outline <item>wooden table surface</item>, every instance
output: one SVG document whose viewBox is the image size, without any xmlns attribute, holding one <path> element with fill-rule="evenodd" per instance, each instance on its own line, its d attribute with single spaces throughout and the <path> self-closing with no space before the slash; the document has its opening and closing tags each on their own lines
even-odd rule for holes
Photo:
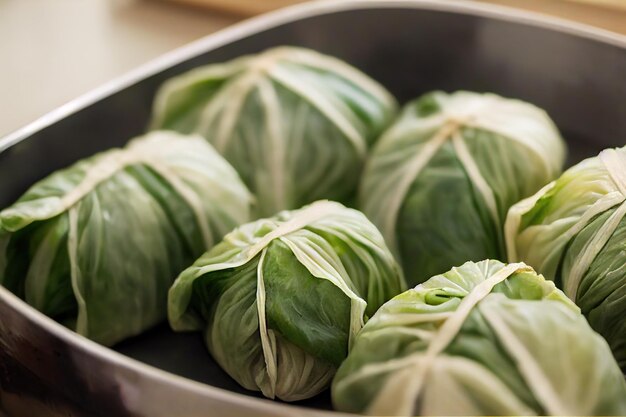
<svg viewBox="0 0 626 417">
<path fill-rule="evenodd" d="M 483 2 L 505 6 L 513 7 L 554 16 L 580 22 L 626 35 L 626 0 L 580 0 L 576 1 L 568 0 L 478 0 Z"/>
<path fill-rule="evenodd" d="M 621 33 L 626 34 L 626 0 L 473 0 L 489 3 L 508 6 L 547 14 L 590 24 Z M 195 6 L 211 10 L 222 10 L 244 16 L 249 16 L 268 11 L 291 4 L 304 2 L 302 0 L 167 0 L 174 2 Z"/>
</svg>

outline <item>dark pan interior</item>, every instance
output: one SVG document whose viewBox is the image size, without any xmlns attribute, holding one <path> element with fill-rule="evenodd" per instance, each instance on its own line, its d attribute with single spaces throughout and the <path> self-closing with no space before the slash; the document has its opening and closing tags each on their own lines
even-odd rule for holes
<svg viewBox="0 0 626 417">
<path fill-rule="evenodd" d="M 626 137 L 626 51 L 623 47 L 534 26 L 454 13 L 413 9 L 381 8 L 366 10 L 341 11 L 289 23 L 237 41 L 205 53 L 150 77 L 73 114 L 37 132 L 0 154 L 0 208 L 10 204 L 31 184 L 53 171 L 98 151 L 123 144 L 130 138 L 143 132 L 148 121 L 153 96 L 156 89 L 164 80 L 199 65 L 222 61 L 282 44 L 301 45 L 342 58 L 366 72 L 390 89 L 402 102 L 434 89 L 451 91 L 461 89 L 492 92 L 529 101 L 545 108 L 555 120 L 569 143 L 570 164 L 610 146 L 622 146 Z M 208 356 L 199 334 L 173 334 L 165 324 L 141 336 L 124 342 L 116 347 L 118 351 L 163 369 L 216 386 L 244 393 Z M 328 394 L 303 403 L 312 407 L 329 408 Z"/>
</svg>

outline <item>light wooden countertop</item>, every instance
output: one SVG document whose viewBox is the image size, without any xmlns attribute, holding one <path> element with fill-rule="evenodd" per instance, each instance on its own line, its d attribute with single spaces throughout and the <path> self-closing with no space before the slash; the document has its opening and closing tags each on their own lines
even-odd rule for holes
<svg viewBox="0 0 626 417">
<path fill-rule="evenodd" d="M 30 122 L 61 105 L 142 64 L 180 46 L 231 24 L 242 18 L 177 5 L 162 1 L 130 0 L 26 0 L 0 1 L 0 116 L 0 137 Z"/>
</svg>

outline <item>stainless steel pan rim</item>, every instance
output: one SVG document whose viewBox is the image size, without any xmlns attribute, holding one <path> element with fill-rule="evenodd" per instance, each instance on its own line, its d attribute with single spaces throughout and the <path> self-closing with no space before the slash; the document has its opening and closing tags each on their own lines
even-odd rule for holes
<svg viewBox="0 0 626 417">
<path fill-rule="evenodd" d="M 563 20 L 534 13 L 520 11 L 508 8 L 461 0 L 345 0 L 340 2 L 333 0 L 323 0 L 289 7 L 239 23 L 162 56 L 64 105 L 0 140 L 0 152 L 27 138 L 34 133 L 86 107 L 147 77 L 200 54 L 273 27 L 305 18 L 341 11 L 386 8 L 406 8 L 438 11 L 470 15 L 526 24 L 618 46 L 626 50 L 626 36 Z M 4 288 L 0 286 L 0 300 L 31 321 L 46 329 L 51 335 L 93 356 L 99 357 L 115 366 L 130 369 L 155 382 L 159 382 L 228 403 L 236 403 L 264 412 L 286 415 L 292 415 L 296 412 L 302 415 L 342 415 L 339 413 L 307 409 L 247 396 L 197 382 L 156 368 L 123 355 L 91 341 L 62 326 L 31 307 Z"/>
</svg>

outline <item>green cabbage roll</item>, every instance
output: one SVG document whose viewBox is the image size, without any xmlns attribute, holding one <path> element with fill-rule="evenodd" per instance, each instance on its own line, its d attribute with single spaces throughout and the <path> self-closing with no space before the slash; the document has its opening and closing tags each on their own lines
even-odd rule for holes
<svg viewBox="0 0 626 417">
<path fill-rule="evenodd" d="M 622 370 L 626 371 L 626 148 L 605 150 L 596 157 L 587 159 L 566 171 L 562 176 L 531 197 L 511 207 L 506 223 L 506 234 L 509 259 L 524 261 L 551 279 L 579 306 L 593 328 L 607 339 Z"/>
<path fill-rule="evenodd" d="M 332 385 L 333 402 L 337 410 L 375 415 L 624 415 L 626 411 L 626 382 L 604 339 L 592 330 L 580 311 L 555 285 L 524 264 L 504 264 L 498 261 L 487 260 L 476 263 L 470 262 L 432 278 L 386 303 L 368 322 L 355 340 L 350 354 L 338 371 Z"/>
<path fill-rule="evenodd" d="M 257 196 L 257 212 L 260 217 L 272 216 L 280 210 L 295 209 L 319 199 L 328 199 L 352 203 L 368 149 L 384 129 L 391 123 L 397 108 L 395 100 L 383 87 L 366 75 L 341 60 L 306 49 L 295 47 L 277 47 L 258 54 L 241 57 L 225 63 L 213 64 L 191 70 L 166 82 L 159 91 L 154 102 L 152 127 L 202 134 L 235 168 L 249 188 Z"/>
<path fill-rule="evenodd" d="M 173 132 L 154 132 L 130 142 L 125 148 L 103 152 L 52 174 L 34 185 L 14 204 L 0 212 L 0 283 L 37 309 L 87 337 L 105 345 L 110 345 L 141 332 L 166 318 L 168 291 L 176 276 L 198 256 L 209 249 L 234 227 L 250 219 L 250 194 L 233 168 L 201 137 L 186 137 Z"/>
<path fill-rule="evenodd" d="M 410 284 L 414 285 L 464 262 L 506 258 L 502 228 L 509 206 L 532 194 L 560 174 L 565 154 L 565 146 L 554 124 L 544 111 L 528 103 L 491 94 L 481 94 L 463 91 L 450 94 L 439 92 L 429 93 L 406 105 L 400 118 L 378 141 L 366 166 L 360 190 L 359 207 L 379 228 L 390 248 L 400 260 Z"/>
<path fill-rule="evenodd" d="M 348 353 L 349 344 L 369 316 L 373 315 L 379 306 L 405 288 L 401 271 L 376 228 L 359 212 L 334 202 L 320 201 L 299 210 L 282 212 L 272 218 L 264 219 L 239 227 L 178 277 L 169 293 L 169 320 L 175 331 L 203 330 L 209 351 L 221 367 L 244 388 L 262 392 L 266 397 L 292 401 L 309 398 L 327 388 L 336 370 Z"/>
</svg>

